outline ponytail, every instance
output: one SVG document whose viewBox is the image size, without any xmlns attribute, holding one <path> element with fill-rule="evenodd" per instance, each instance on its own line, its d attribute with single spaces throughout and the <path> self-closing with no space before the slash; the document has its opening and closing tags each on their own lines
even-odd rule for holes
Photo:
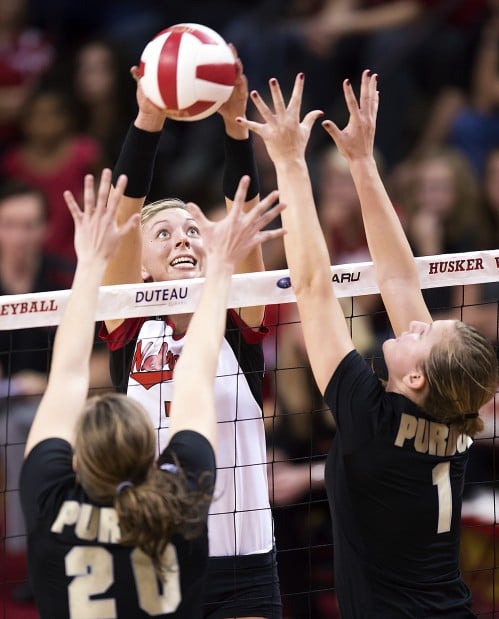
<svg viewBox="0 0 499 619">
<path fill-rule="evenodd" d="M 114 504 L 119 520 L 122 544 L 139 548 L 152 559 L 157 575 L 165 577 L 168 566 L 165 561 L 166 555 L 165 550 L 173 535 L 179 534 L 186 539 L 194 539 L 201 534 L 205 525 L 212 494 L 212 484 L 208 475 L 200 477 L 195 490 L 190 490 L 188 481 L 180 468 L 174 473 L 153 468 L 145 482 L 138 485 L 126 485 L 115 494 Z"/>
</svg>

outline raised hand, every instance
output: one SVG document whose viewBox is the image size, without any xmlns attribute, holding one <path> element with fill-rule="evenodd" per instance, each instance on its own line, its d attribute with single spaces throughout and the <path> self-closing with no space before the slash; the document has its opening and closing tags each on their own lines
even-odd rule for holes
<svg viewBox="0 0 499 619">
<path fill-rule="evenodd" d="M 168 115 L 166 110 L 163 110 L 154 104 L 151 100 L 147 98 L 142 88 L 141 84 L 139 68 L 133 65 L 130 70 L 131 75 L 136 82 L 136 99 L 140 113 L 153 120 L 160 126 L 163 124 Z"/>
<path fill-rule="evenodd" d="M 302 101 L 304 82 L 304 76 L 302 72 L 296 76 L 293 90 L 288 105 L 286 106 L 278 80 L 274 78 L 268 80 L 274 109 L 273 113 L 257 91 L 251 91 L 251 98 L 264 122 L 260 123 L 240 117 L 237 119 L 240 124 L 257 134 L 263 139 L 270 157 L 276 166 L 283 162 L 290 161 L 294 158 L 303 158 L 313 125 L 323 112 L 319 110 L 309 111 L 300 122 L 300 110 Z"/>
<path fill-rule="evenodd" d="M 123 175 L 119 177 L 115 190 L 110 195 L 111 181 L 111 169 L 103 169 L 97 193 L 95 191 L 93 175 L 86 175 L 84 181 L 83 211 L 79 206 L 71 191 L 65 191 L 63 195 L 74 222 L 75 228 L 75 249 L 78 259 L 78 264 L 96 261 L 106 264 L 116 249 L 122 238 L 134 227 L 138 225 L 140 218 L 139 214 L 133 214 L 121 227 L 116 224 L 116 211 L 127 184 L 127 178 Z"/>
<path fill-rule="evenodd" d="M 343 87 L 345 99 L 350 116 L 347 126 L 341 131 L 336 124 L 330 120 L 323 121 L 322 125 L 335 142 L 341 154 L 349 161 L 373 155 L 376 119 L 379 101 L 379 94 L 377 88 L 377 74 L 373 74 L 368 70 L 364 70 L 362 75 L 359 101 L 357 101 L 351 84 L 348 79 L 344 80 Z"/>
<path fill-rule="evenodd" d="M 280 214 L 285 207 L 279 203 L 272 206 L 278 198 L 278 191 L 273 191 L 250 210 L 245 212 L 243 208 L 250 180 L 249 176 L 243 176 L 239 184 L 231 210 L 221 221 L 212 222 L 206 218 L 198 206 L 193 203 L 188 203 L 187 207 L 199 226 L 207 256 L 208 263 L 217 260 L 223 261 L 232 270 L 252 249 L 268 240 L 278 238 L 285 234 L 285 230 L 281 228 L 268 230 L 263 229 Z"/>
<path fill-rule="evenodd" d="M 236 48 L 231 44 L 229 44 L 235 59 L 236 65 L 236 78 L 233 92 L 227 101 L 218 109 L 218 113 L 222 116 L 226 124 L 236 123 L 236 118 L 240 116 L 245 116 L 246 112 L 248 97 L 248 84 L 241 60 L 239 59 Z"/>
</svg>

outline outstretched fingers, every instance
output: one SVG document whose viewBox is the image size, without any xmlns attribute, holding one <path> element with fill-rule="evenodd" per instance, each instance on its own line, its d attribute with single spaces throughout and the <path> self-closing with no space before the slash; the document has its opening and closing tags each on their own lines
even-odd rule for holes
<svg viewBox="0 0 499 619">
<path fill-rule="evenodd" d="M 258 227 L 259 229 L 255 236 L 256 244 L 262 244 L 269 240 L 281 237 L 286 234 L 286 230 L 282 227 L 267 229 L 266 227 L 279 216 L 286 207 L 286 205 L 282 203 L 277 203 L 265 212 L 260 218 Z"/>
<path fill-rule="evenodd" d="M 276 218 L 280 212 L 284 209 L 284 206 L 279 203 L 275 204 L 279 196 L 279 192 L 275 189 L 266 196 L 254 207 L 246 214 L 249 224 L 254 226 L 260 230 L 269 224 L 272 220 Z"/>
<path fill-rule="evenodd" d="M 230 213 L 238 213 L 242 208 L 246 200 L 247 192 L 249 187 L 250 181 L 249 175 L 243 175 L 240 180 L 236 191 L 232 207 Z"/>
<path fill-rule="evenodd" d="M 83 210 L 78 204 L 72 192 L 68 190 L 63 193 L 64 198 L 75 224 L 75 247 L 79 257 L 94 252 L 95 257 L 99 254 L 107 257 L 113 252 L 121 238 L 138 225 L 141 216 L 137 213 L 132 215 L 119 227 L 116 221 L 116 211 L 127 184 L 127 177 L 123 175 L 119 177 L 114 191 L 110 193 L 112 176 L 111 169 L 103 169 L 96 195 L 95 190 L 95 179 L 90 173 L 84 177 Z"/>
<path fill-rule="evenodd" d="M 94 209 L 95 203 L 95 185 L 94 176 L 90 174 L 86 174 L 84 178 L 83 208 L 83 213 L 90 215 Z"/>
<path fill-rule="evenodd" d="M 362 72 L 361 88 L 359 100 L 360 104 L 360 109 L 371 119 L 376 117 L 379 100 L 379 96 L 377 88 L 377 83 L 378 75 L 367 69 Z"/>
<path fill-rule="evenodd" d="M 303 95 L 304 85 L 305 78 L 304 73 L 298 73 L 295 78 L 294 86 L 292 92 L 288 105 L 288 110 L 294 113 L 295 117 L 299 118 Z"/>
<path fill-rule="evenodd" d="M 95 203 L 95 208 L 96 212 L 100 215 L 105 211 L 110 193 L 111 185 L 111 171 L 108 167 L 102 170 Z M 88 206 L 87 200 L 85 200 L 85 210 L 87 210 Z"/>
<path fill-rule="evenodd" d="M 318 119 L 324 116 L 324 112 L 321 110 L 312 110 L 306 114 L 301 123 L 302 126 L 306 129 L 307 135 L 311 135 L 310 134 L 315 123 Z"/>
<path fill-rule="evenodd" d="M 243 175 L 239 184 L 233 204 L 230 210 L 222 220 L 215 222 L 209 221 L 195 203 L 187 203 L 186 207 L 199 226 L 208 257 L 217 254 L 234 264 L 243 258 L 256 246 L 270 239 L 281 237 L 284 233 L 281 227 L 270 230 L 264 230 L 284 209 L 284 205 L 276 203 L 279 195 L 277 191 L 272 191 L 256 205 L 248 211 L 243 210 L 250 178 Z"/>
<path fill-rule="evenodd" d="M 324 120 L 321 125 L 331 137 L 338 147 L 339 143 L 339 139 L 341 135 L 341 131 L 337 125 L 333 121 L 329 120 Z"/>
<path fill-rule="evenodd" d="M 286 111 L 286 106 L 280 85 L 276 78 L 271 78 L 269 81 L 269 86 L 272 99 L 276 115 L 283 115 Z"/>
<path fill-rule="evenodd" d="M 246 253 L 255 247 L 271 239 L 278 238 L 285 234 L 285 230 L 281 227 L 267 230 L 266 228 L 272 221 L 276 219 L 285 208 L 284 204 L 277 202 L 279 195 L 278 191 L 272 191 L 254 207 L 249 212 L 241 213 L 237 222 L 241 231 L 242 241 L 241 239 L 242 250 Z"/>
<path fill-rule="evenodd" d="M 110 193 L 110 187 L 107 186 L 108 180 L 111 182 L 111 172 L 109 169 L 109 177 L 106 172 L 105 178 L 101 179 L 101 185 L 103 182 L 102 195 L 98 195 L 98 206 L 101 210 L 102 216 L 107 218 L 108 223 L 108 227 L 115 227 L 119 238 L 126 236 L 131 230 L 137 227 L 140 222 L 140 213 L 131 214 L 121 225 L 117 225 L 116 215 L 121 200 L 124 195 L 127 186 L 128 180 L 127 176 L 123 174 L 118 177 L 113 191 Z"/>
<path fill-rule="evenodd" d="M 332 120 L 325 120 L 321 125 L 333 139 L 342 154 L 348 159 L 352 159 L 372 153 L 374 142 L 374 137 L 379 100 L 379 94 L 377 88 L 377 75 L 366 69 L 362 73 L 359 97 L 357 100 L 351 84 L 347 78 L 343 83 L 344 95 L 350 117 L 347 125 L 342 131 Z"/>
<path fill-rule="evenodd" d="M 81 210 L 73 194 L 70 190 L 65 190 L 63 194 L 64 199 L 72 217 L 76 227 L 83 215 Z"/>
<path fill-rule="evenodd" d="M 115 217 L 120 201 L 124 194 L 127 184 L 128 180 L 126 175 L 123 174 L 118 177 L 114 190 L 110 194 L 108 188 L 107 193 L 107 198 L 106 196 L 106 192 L 107 191 L 103 190 L 102 199 L 102 208 L 107 210 L 110 216 Z"/>
<path fill-rule="evenodd" d="M 344 96 L 347 106 L 350 115 L 352 119 L 356 121 L 359 119 L 360 111 L 358 102 L 354 92 L 353 87 L 349 79 L 345 79 L 343 82 L 343 86 Z"/>
<path fill-rule="evenodd" d="M 201 231 L 201 236 L 204 237 L 204 231 L 207 226 L 214 225 L 205 215 L 199 206 L 193 202 L 189 202 L 184 205 L 192 217 L 195 221 Z"/>
<path fill-rule="evenodd" d="M 280 227 L 276 228 L 261 230 L 260 231 L 255 239 L 257 244 L 263 244 L 270 240 L 272 240 L 283 237 L 287 232 L 285 228 Z M 278 204 L 275 208 L 279 208 L 280 213 L 286 206 L 282 204 Z"/>
</svg>

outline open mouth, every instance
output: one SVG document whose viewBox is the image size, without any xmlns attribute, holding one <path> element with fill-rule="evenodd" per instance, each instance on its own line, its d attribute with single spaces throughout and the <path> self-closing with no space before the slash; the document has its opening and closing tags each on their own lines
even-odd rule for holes
<svg viewBox="0 0 499 619">
<path fill-rule="evenodd" d="M 197 266 L 197 261 L 193 257 L 187 256 L 182 256 L 178 257 L 171 261 L 170 265 L 176 268 L 180 267 L 181 268 L 189 268 Z"/>
</svg>

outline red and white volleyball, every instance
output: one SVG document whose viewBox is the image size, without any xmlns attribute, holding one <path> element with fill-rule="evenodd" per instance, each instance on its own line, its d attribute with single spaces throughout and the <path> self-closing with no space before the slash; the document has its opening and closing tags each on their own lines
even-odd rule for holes
<svg viewBox="0 0 499 619">
<path fill-rule="evenodd" d="M 216 112 L 223 103 L 228 100 L 233 90 L 236 76 L 236 65 L 232 50 L 218 33 L 203 25 L 191 23 L 182 23 L 170 27 L 162 31 L 148 43 L 142 52 L 139 73 L 143 92 L 158 108 L 169 110 L 169 115 L 177 120 L 192 121 L 203 119 Z"/>
</svg>

